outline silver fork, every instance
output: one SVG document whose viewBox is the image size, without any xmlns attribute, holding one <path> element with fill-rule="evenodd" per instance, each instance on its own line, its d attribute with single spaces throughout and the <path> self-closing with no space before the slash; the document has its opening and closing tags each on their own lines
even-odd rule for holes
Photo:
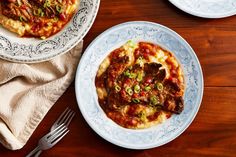
<svg viewBox="0 0 236 157">
<path fill-rule="evenodd" d="M 55 121 L 50 130 L 52 131 L 59 126 L 59 125 L 64 124 L 68 127 L 68 126 L 70 123 L 75 114 L 75 112 L 67 107 L 65 111 L 59 116 L 59 118 Z"/>
<path fill-rule="evenodd" d="M 29 157 L 31 156 L 36 152 L 40 150 L 44 150 L 49 149 L 52 147 L 62 139 L 69 131 L 67 127 L 63 124 L 62 124 L 54 130 L 50 132 L 41 138 L 38 143 L 38 146 L 25 157 Z"/>
<path fill-rule="evenodd" d="M 59 117 L 54 123 L 51 128 L 50 131 L 52 131 L 56 128 L 62 124 L 63 124 L 68 127 L 68 126 L 75 115 L 75 112 L 67 107 L 66 109 Z M 38 157 L 42 152 L 42 150 L 39 150 L 35 155 L 35 157 Z"/>
</svg>

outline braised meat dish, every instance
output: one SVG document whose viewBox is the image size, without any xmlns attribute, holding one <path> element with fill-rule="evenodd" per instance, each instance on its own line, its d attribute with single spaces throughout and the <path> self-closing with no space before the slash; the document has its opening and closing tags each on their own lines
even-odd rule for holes
<svg viewBox="0 0 236 157">
<path fill-rule="evenodd" d="M 96 77 L 95 82 L 99 103 L 101 107 L 109 118 L 111 119 L 122 127 L 136 129 L 147 128 L 156 124 L 164 122 L 166 119 L 170 118 L 172 114 L 179 114 L 183 111 L 184 107 L 183 94 L 184 96 L 184 79 L 183 72 L 180 65 L 172 53 L 152 43 L 144 42 L 137 42 L 128 41 L 127 43 L 111 52 L 108 57 L 104 59 L 99 68 Z"/>
<path fill-rule="evenodd" d="M 19 36 L 32 37 L 37 37 L 43 39 L 47 38 L 51 36 L 61 30 L 64 26 L 71 18 L 75 12 L 79 2 L 79 0 L 0 0 L 0 24 L 4 27 L 13 32 L 18 34 Z"/>
</svg>

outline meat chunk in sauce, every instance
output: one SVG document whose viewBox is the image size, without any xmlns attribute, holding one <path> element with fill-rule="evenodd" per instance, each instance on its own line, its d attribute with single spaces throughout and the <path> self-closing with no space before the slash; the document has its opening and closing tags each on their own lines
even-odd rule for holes
<svg viewBox="0 0 236 157">
<path fill-rule="evenodd" d="M 4 0 L 4 1 L 2 4 L 2 14 L 6 16 L 16 20 L 27 21 L 34 20 L 32 19 L 36 16 L 43 17 L 43 16 L 48 17 L 55 17 L 59 14 L 62 7 L 62 3 L 61 5 L 58 1 L 53 1 L 53 3 L 52 3 L 47 0 L 30 0 L 32 1 L 26 0 Z"/>
<path fill-rule="evenodd" d="M 137 48 L 134 52 L 135 57 L 134 64 L 130 64 L 129 57 L 124 55 L 120 55 L 124 50 L 122 47 L 113 51 L 110 56 L 109 55 L 111 64 L 107 69 L 102 76 L 96 78 L 96 83 L 101 82 L 105 82 L 106 90 L 108 93 L 107 100 L 105 104 L 103 102 L 102 106 L 105 110 L 108 116 L 109 117 L 119 124 L 125 127 L 134 127 L 146 121 L 151 122 L 157 120 L 160 115 L 162 111 L 169 112 L 166 116 L 168 119 L 171 115 L 171 113 L 180 114 L 183 110 L 184 106 L 183 97 L 183 87 L 178 79 L 178 73 L 171 73 L 167 75 L 166 67 L 164 67 L 161 63 L 149 62 L 148 55 L 155 55 L 156 49 L 160 47 L 151 44 L 142 42 L 140 48 L 141 49 Z M 147 61 L 140 65 L 140 58 Z M 145 114 L 147 108 L 152 112 Z"/>
<path fill-rule="evenodd" d="M 108 67 L 107 72 L 108 76 L 107 83 L 107 87 L 110 88 L 114 86 L 114 83 L 120 75 L 125 69 L 127 64 L 128 64 L 129 58 L 126 56 L 122 57 L 120 57 L 115 60 L 115 62 L 113 59 L 112 63 L 113 63 L 112 65 Z"/>
<path fill-rule="evenodd" d="M 158 74 L 160 66 L 161 68 L 162 66 L 162 65 L 158 63 L 146 63 L 144 66 L 144 70 L 147 75 L 151 75 L 156 76 Z"/>
<path fill-rule="evenodd" d="M 183 104 L 183 99 L 182 97 L 178 97 L 174 98 L 170 96 L 167 96 L 167 98 L 165 102 L 164 103 L 163 109 L 167 111 L 174 112 L 172 113 L 180 114 L 183 110 L 184 105 Z"/>
</svg>

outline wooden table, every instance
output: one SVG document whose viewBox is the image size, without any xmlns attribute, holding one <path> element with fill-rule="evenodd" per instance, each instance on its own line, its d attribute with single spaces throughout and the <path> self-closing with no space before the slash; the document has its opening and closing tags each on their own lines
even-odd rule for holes
<svg viewBox="0 0 236 157">
<path fill-rule="evenodd" d="M 46 157 L 60 156 L 65 157 L 74 156 L 79 157 L 94 156 L 115 156 L 132 156 L 139 157 L 143 156 L 147 157 L 166 156 L 186 156 L 191 157 L 198 156 L 236 156 L 236 16 L 222 19 L 203 19 L 189 15 L 179 10 L 166 0 L 101 0 L 101 4 L 99 12 L 94 25 L 85 38 L 85 49 L 94 38 L 105 30 L 117 24 L 128 21 L 141 20 L 145 20 L 159 23 L 171 28 L 177 32 L 188 41 L 195 51 L 201 63 L 203 69 L 205 85 L 203 101 L 199 113 L 189 128 L 179 137 L 173 141 L 163 146 L 157 148 L 146 150 L 130 150 L 121 148 L 106 141 L 97 135 L 87 124 L 81 115 L 76 102 L 74 82 L 52 108 L 38 127 L 24 148 L 18 151 L 9 151 L 0 145 L 0 156 L 7 157 L 24 156 L 36 146 L 38 139 L 47 133 L 54 121 L 64 109 L 68 106 L 78 112 L 70 127 L 70 132 L 57 146 L 50 150 L 43 152 L 41 156 Z"/>
</svg>

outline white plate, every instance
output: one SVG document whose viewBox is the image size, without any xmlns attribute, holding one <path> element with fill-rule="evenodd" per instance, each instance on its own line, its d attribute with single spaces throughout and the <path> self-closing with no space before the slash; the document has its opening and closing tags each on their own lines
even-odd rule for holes
<svg viewBox="0 0 236 157">
<path fill-rule="evenodd" d="M 65 27 L 65 28 L 55 35 L 45 40 L 43 40 L 32 38 L 21 38 L 0 26 L 0 58 L 11 61 L 17 62 L 28 63 L 32 63 L 45 61 L 64 53 L 68 51 L 74 47 L 78 42 L 82 40 L 91 27 L 96 17 L 100 2 L 100 0 L 80 0 L 80 4 L 79 9 L 68 24 Z"/>
<path fill-rule="evenodd" d="M 75 85 L 78 104 L 82 114 L 87 122 L 95 132 L 108 141 L 119 146 L 132 149 L 145 149 L 159 146 L 171 141 L 181 134 L 190 124 L 193 120 L 197 113 L 201 103 L 203 92 L 203 77 L 201 67 L 197 58 L 193 50 L 187 42 L 183 38 L 173 31 L 166 27 L 158 24 L 149 22 L 138 21 L 136 22 L 131 22 L 120 24 L 109 29 L 97 37 L 89 46 L 86 50 L 81 60 L 77 70 Z M 147 129 L 139 130 L 126 129 L 118 125 L 106 116 L 104 112 L 99 105 L 95 84 L 95 77 L 99 66 L 103 59 L 113 50 L 119 47 L 131 39 L 135 41 L 149 41 L 158 44 L 172 52 L 177 58 L 183 67 L 186 83 L 186 87 L 184 99 L 185 105 L 184 111 L 179 115 L 174 115 L 164 123 Z"/>
<path fill-rule="evenodd" d="M 236 1 L 234 0 L 169 0 L 170 2 L 180 9 L 190 14 L 201 17 L 208 18 L 221 18 L 231 16 L 236 14 Z"/>
</svg>

